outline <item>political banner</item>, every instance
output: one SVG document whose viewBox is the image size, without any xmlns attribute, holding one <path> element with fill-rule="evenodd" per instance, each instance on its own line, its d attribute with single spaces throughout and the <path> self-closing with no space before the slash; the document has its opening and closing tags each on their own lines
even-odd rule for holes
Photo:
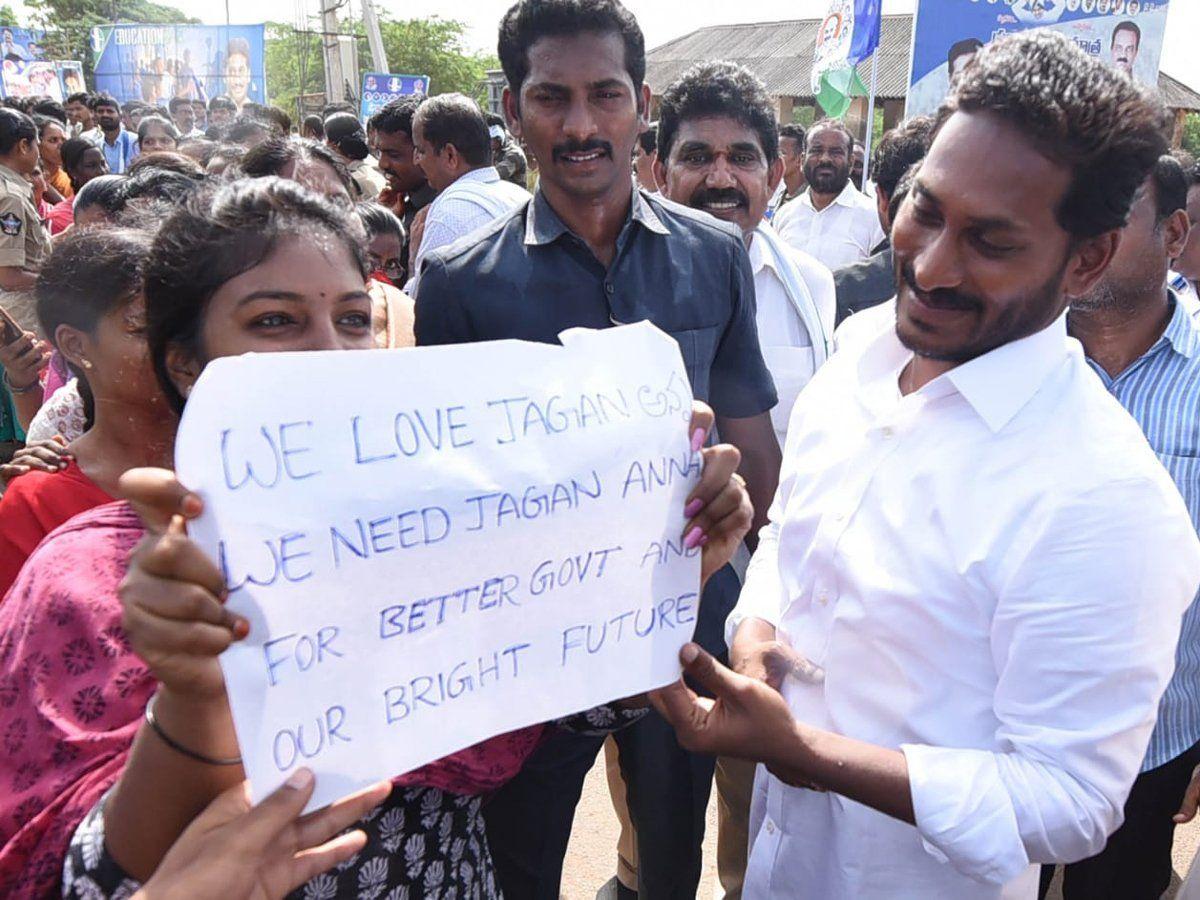
<svg viewBox="0 0 1200 900">
<path fill-rule="evenodd" d="M 1135 80 L 1150 86 L 1156 86 L 1169 6 L 1168 0 L 920 0 L 915 16 L 906 116 L 933 113 L 949 91 L 951 79 L 981 46 L 1003 36 L 1036 28 L 1046 28 L 1063 34 L 1090 55 L 1103 60 L 1130 74 Z"/>
<path fill-rule="evenodd" d="M 33 30 L 17 28 L 5 27 L 0 30 L 0 61 L 27 62 L 44 59 L 44 46 L 45 32 L 41 30 Z"/>
<path fill-rule="evenodd" d="M 429 77 L 421 75 L 409 75 L 371 72 L 363 74 L 360 108 L 361 119 L 365 120 L 369 118 L 390 102 L 403 96 L 429 94 Z"/>
<path fill-rule="evenodd" d="M 18 61 L 5 57 L 0 64 L 0 79 L 2 83 L 4 96 L 13 98 L 36 97 L 49 97 L 59 102 L 63 101 L 64 97 L 57 67 L 53 61 L 41 60 Z"/>
<path fill-rule="evenodd" d="M 77 61 L 58 60 L 55 64 L 64 98 L 72 94 L 86 90 L 82 63 Z"/>
<path fill-rule="evenodd" d="M 239 110 L 248 102 L 265 103 L 264 26 L 260 24 L 227 26 L 130 24 L 96 27 L 92 29 L 96 90 L 111 94 L 122 102 L 135 100 L 166 107 L 173 97 L 207 101 L 217 95 L 229 95 Z"/>
</svg>

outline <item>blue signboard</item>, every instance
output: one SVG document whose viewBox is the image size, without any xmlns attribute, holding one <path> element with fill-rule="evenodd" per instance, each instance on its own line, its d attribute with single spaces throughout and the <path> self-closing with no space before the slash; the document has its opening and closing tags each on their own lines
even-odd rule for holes
<svg viewBox="0 0 1200 900">
<path fill-rule="evenodd" d="M 111 94 L 122 102 L 134 100 L 166 106 L 173 97 L 207 101 L 217 95 L 228 95 L 240 110 L 247 102 L 265 103 L 264 26 L 260 24 L 227 26 L 130 24 L 98 27 L 92 29 L 96 90 Z"/>
<path fill-rule="evenodd" d="M 363 120 L 368 119 L 390 102 L 402 96 L 429 94 L 429 76 L 382 73 L 366 73 L 363 75 L 360 113 Z"/>
<path fill-rule="evenodd" d="M 980 46 L 1005 35 L 1035 28 L 1047 28 L 1065 35 L 1086 52 L 1128 72 L 1134 79 L 1152 87 L 1156 85 L 1169 4 L 1168 0 L 920 0 L 914 23 L 912 63 L 906 115 L 933 113 L 949 90 L 950 79 Z"/>
</svg>

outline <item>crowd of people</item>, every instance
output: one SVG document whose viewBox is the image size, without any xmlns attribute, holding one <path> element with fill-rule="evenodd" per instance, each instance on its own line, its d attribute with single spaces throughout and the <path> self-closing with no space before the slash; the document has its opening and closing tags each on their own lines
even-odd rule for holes
<svg viewBox="0 0 1200 900">
<path fill-rule="evenodd" d="M 273 108 L 173 98 L 167 113 L 100 94 L 6 102 L 0 113 L 0 731 L 0 895 L 17 898 L 463 897 L 556 898 L 582 782 L 603 750 L 622 833 L 606 897 L 695 898 L 710 791 L 718 791 L 718 877 L 725 898 L 1043 897 L 1058 866 L 1067 900 L 1159 897 L 1171 881 L 1173 832 L 1200 803 L 1200 293 L 1200 165 L 1169 147 L 1162 101 L 1054 34 L 1029 31 L 977 50 L 936 115 L 905 120 L 882 136 L 870 159 L 845 122 L 779 123 L 763 83 L 747 68 L 717 60 L 694 66 L 652 99 L 640 26 L 618 0 L 519 0 L 501 20 L 497 50 L 508 83 L 499 117 L 460 93 L 398 99 L 364 123 L 339 104 L 298 124 Z M 187 535 L 204 502 L 171 472 L 175 428 L 207 362 L 248 352 L 399 348 L 508 339 L 555 342 L 563 330 L 649 321 L 677 340 L 697 402 L 688 432 L 704 471 L 680 516 L 680 539 L 701 551 L 702 601 L 694 636 L 680 654 L 686 681 L 498 737 L 301 817 L 314 777 L 305 768 L 252 808 L 217 656 L 251 628 L 226 608 L 222 570 Z"/>
</svg>

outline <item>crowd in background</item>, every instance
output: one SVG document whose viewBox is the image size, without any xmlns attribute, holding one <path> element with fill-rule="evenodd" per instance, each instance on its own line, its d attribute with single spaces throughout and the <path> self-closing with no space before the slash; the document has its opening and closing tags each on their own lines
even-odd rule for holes
<svg viewBox="0 0 1200 900">
<path fill-rule="evenodd" d="M 1067 898 L 1158 897 L 1170 881 L 1173 831 L 1200 803 L 1200 616 L 1193 604 L 1200 578 L 1200 165 L 1168 149 L 1161 101 L 1052 34 L 997 40 L 961 69 L 939 114 L 902 121 L 867 151 L 842 120 L 779 124 L 763 83 L 746 68 L 717 60 L 690 68 L 652 104 L 639 24 L 616 0 L 519 0 L 501 20 L 498 48 L 508 85 L 500 116 L 460 94 L 399 98 L 362 123 L 349 104 L 333 104 L 298 123 L 274 107 L 174 98 L 166 109 L 95 94 L 7 101 L 0 108 L 0 768 L 0 893 L 13 897 L 500 897 L 555 900 L 582 781 L 602 752 L 622 832 L 605 898 L 696 896 L 709 794 L 718 791 L 718 873 L 725 898 L 1039 897 L 1062 864 Z M 384 349 L 508 339 L 554 342 L 563 330 L 648 321 L 677 339 L 698 406 L 688 432 L 705 470 L 680 519 L 682 541 L 701 555 L 703 598 L 694 637 L 681 656 L 689 681 L 489 740 L 300 819 L 313 779 L 305 769 L 252 810 L 217 656 L 251 626 L 226 608 L 223 571 L 186 534 L 203 505 L 170 471 L 177 420 L 208 361 L 252 351 Z"/>
</svg>

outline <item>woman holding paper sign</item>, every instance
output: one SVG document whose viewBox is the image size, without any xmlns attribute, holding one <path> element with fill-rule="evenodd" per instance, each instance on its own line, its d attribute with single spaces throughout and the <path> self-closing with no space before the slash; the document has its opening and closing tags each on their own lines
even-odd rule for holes
<svg viewBox="0 0 1200 900">
<path fill-rule="evenodd" d="M 110 504 L 77 518 L 47 539 L 31 557 L 0 614 L 0 700 L 7 718 L 25 723 L 7 747 L 0 791 L 0 895 L 43 898 L 63 887 L 67 897 L 131 890 L 155 872 L 171 845 L 210 800 L 243 778 L 217 654 L 248 633 L 247 623 L 226 612 L 220 570 L 187 538 L 185 521 L 200 513 L 200 502 L 164 470 L 136 470 L 122 480 L 122 489 L 135 503 L 141 522 L 127 504 Z M 152 360 L 170 402 L 179 409 L 208 359 L 254 351 L 371 348 L 370 306 L 360 228 L 348 212 L 289 182 L 263 179 L 233 184 L 172 214 L 152 249 L 146 289 Z M 360 823 L 368 842 L 355 863 L 312 880 L 308 887 L 315 896 L 376 896 L 406 886 L 418 897 L 435 889 L 461 896 L 497 896 L 480 810 L 481 797 L 517 772 L 543 731 L 537 726 L 493 739 L 402 777 L 379 813 Z M 690 545 L 701 544 L 703 578 L 727 562 L 750 524 L 749 501 L 734 473 L 739 455 L 729 446 L 704 449 L 704 473 L 680 520 Z M 693 445 L 699 449 L 712 422 L 711 411 L 693 418 Z M 92 570 L 63 562 L 87 558 Z"/>
</svg>

